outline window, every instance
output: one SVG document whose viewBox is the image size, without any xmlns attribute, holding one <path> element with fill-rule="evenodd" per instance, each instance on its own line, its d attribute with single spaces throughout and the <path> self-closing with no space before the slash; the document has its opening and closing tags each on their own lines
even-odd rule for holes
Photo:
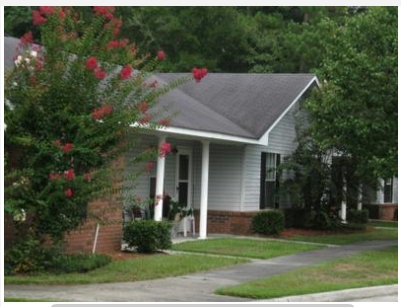
<svg viewBox="0 0 401 307">
<path fill-rule="evenodd" d="M 384 203 L 392 203 L 393 201 L 393 178 L 389 178 L 384 180 Z"/>
<path fill-rule="evenodd" d="M 278 201 L 278 197 L 276 196 L 277 190 L 279 186 L 279 182 L 277 174 L 277 168 L 280 163 L 280 154 L 270 153 L 261 153 L 261 171 L 260 194 L 260 209 L 271 208 L 276 208 L 279 206 Z"/>
</svg>

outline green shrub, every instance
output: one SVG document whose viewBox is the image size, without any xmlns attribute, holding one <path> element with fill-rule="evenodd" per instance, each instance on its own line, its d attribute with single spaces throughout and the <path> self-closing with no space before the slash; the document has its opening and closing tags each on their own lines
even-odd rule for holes
<svg viewBox="0 0 401 307">
<path fill-rule="evenodd" d="M 72 254 L 70 255 L 63 255 L 57 258 L 57 260 L 53 262 L 51 267 L 47 270 L 56 273 L 73 273 L 75 272 L 80 273 L 84 273 L 104 266 L 110 263 L 112 259 L 109 255 L 95 254 Z"/>
<path fill-rule="evenodd" d="M 17 243 L 11 248 L 5 251 L 4 260 L 5 274 L 8 275 L 46 271 L 47 268 L 51 267 L 52 262 L 60 256 L 60 252 L 58 248 L 54 247 L 43 247 L 38 240 L 30 239 L 25 239 Z"/>
<path fill-rule="evenodd" d="M 351 209 L 347 214 L 347 218 L 348 222 L 358 224 L 368 224 L 369 212 L 367 209 L 359 210 Z"/>
<path fill-rule="evenodd" d="M 279 234 L 284 228 L 284 215 L 282 211 L 263 211 L 258 213 L 252 218 L 252 222 L 251 226 L 252 230 L 256 233 L 267 235 L 275 234 Z"/>
<path fill-rule="evenodd" d="M 152 220 L 140 220 L 138 221 L 134 221 L 130 223 L 124 227 L 123 238 L 130 248 L 136 248 L 138 252 L 143 253 L 149 253 L 154 252 L 158 249 L 166 249 L 172 246 L 171 237 L 171 230 L 172 224 L 168 222 L 162 221 L 160 222 Z"/>
<path fill-rule="evenodd" d="M 5 252 L 5 262 L 4 266 L 5 270 L 5 275 L 9 275 L 25 273 L 37 273 L 41 272 L 64 273 L 69 273 L 76 272 L 83 273 L 103 266 L 107 264 L 111 261 L 111 257 L 106 255 L 88 254 L 65 255 L 60 253 L 61 249 L 58 247 L 44 247 L 36 240 L 28 239 L 20 242 Z"/>
</svg>

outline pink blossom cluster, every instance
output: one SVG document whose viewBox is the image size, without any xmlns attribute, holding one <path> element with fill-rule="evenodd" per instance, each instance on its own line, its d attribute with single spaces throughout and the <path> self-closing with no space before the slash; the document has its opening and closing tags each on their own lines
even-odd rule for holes
<svg viewBox="0 0 401 307">
<path fill-rule="evenodd" d="M 96 57 L 91 57 L 89 58 L 86 63 L 86 69 L 90 71 L 93 71 L 94 75 L 97 79 L 104 79 L 106 76 L 106 72 L 100 68 Z"/>
<path fill-rule="evenodd" d="M 163 142 L 159 147 L 159 157 L 164 157 L 169 153 L 171 152 L 172 148 L 171 144 L 167 142 Z"/>
<path fill-rule="evenodd" d="M 92 111 L 91 115 L 94 120 L 98 120 L 102 119 L 105 115 L 109 115 L 112 114 L 113 110 L 113 107 L 107 104 L 104 105 Z"/>
<path fill-rule="evenodd" d="M 192 73 L 194 78 L 198 83 L 207 75 L 208 71 L 206 68 L 196 68 L 196 67 L 192 69 Z"/>
</svg>

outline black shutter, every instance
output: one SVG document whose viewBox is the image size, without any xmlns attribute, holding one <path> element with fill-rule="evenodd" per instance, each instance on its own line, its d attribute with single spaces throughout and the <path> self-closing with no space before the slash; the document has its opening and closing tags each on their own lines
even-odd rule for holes
<svg viewBox="0 0 401 307">
<path fill-rule="evenodd" d="M 281 163 L 281 156 L 280 154 L 276 154 L 276 174 L 275 191 L 275 208 L 278 209 L 280 205 L 280 195 L 278 195 L 278 193 L 280 186 L 280 177 L 278 173 L 278 168 Z"/>
<path fill-rule="evenodd" d="M 265 193 L 266 191 L 265 187 L 266 171 L 266 155 L 268 155 L 264 152 L 262 152 L 261 155 L 261 164 L 260 183 L 260 209 L 264 209 L 266 205 L 266 197 Z"/>
</svg>

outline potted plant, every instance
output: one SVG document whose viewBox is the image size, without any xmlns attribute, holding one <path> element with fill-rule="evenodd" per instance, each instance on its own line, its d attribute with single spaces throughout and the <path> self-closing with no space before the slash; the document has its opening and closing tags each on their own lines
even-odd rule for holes
<svg viewBox="0 0 401 307">
<path fill-rule="evenodd" d="M 171 200 L 170 203 L 169 211 L 168 215 L 168 219 L 173 222 L 173 226 L 172 231 L 173 236 L 177 234 L 178 231 L 183 228 L 184 236 L 186 236 L 187 228 L 189 224 L 189 217 L 191 217 L 193 212 L 192 208 L 188 207 L 186 206 L 188 205 L 181 204 L 177 201 Z"/>
</svg>

